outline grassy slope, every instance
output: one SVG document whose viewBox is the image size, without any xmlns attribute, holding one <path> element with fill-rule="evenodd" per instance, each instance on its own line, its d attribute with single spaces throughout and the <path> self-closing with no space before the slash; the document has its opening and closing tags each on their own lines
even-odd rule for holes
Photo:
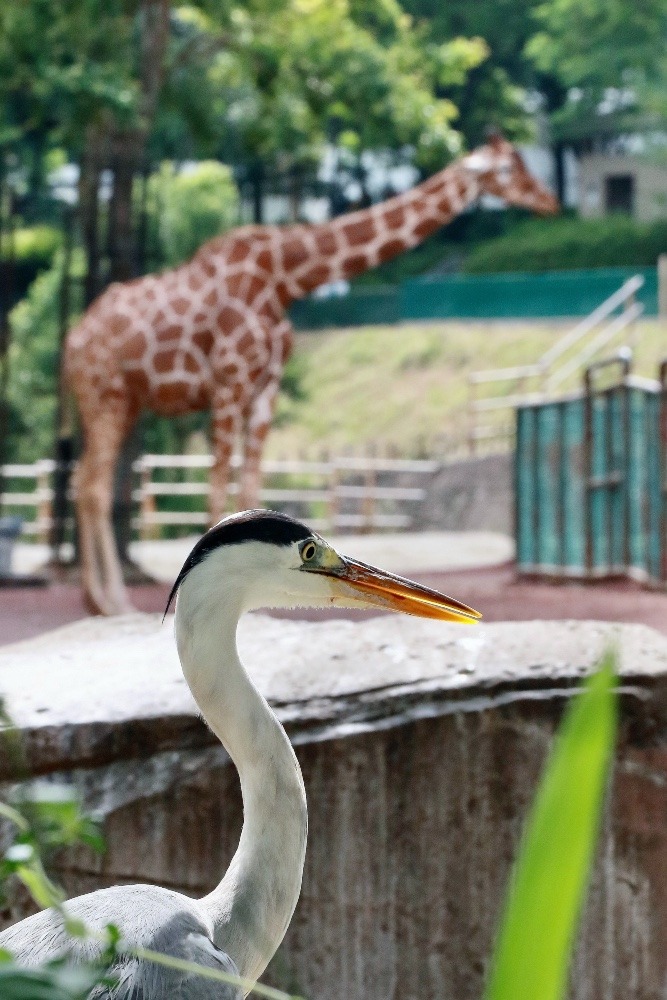
<svg viewBox="0 0 667 1000">
<path fill-rule="evenodd" d="M 267 455 L 273 457 L 302 451 L 314 453 L 326 446 L 333 451 L 371 446 L 396 446 L 404 456 L 425 451 L 441 454 L 457 450 L 466 434 L 467 375 L 474 370 L 534 362 L 572 323 L 527 321 L 466 322 L 444 321 L 436 323 L 362 328 L 298 335 L 291 371 L 305 397 L 298 401 L 281 396 L 276 422 L 268 442 Z M 634 372 L 656 378 L 658 361 L 667 351 L 664 324 L 655 319 L 638 324 Z"/>
</svg>

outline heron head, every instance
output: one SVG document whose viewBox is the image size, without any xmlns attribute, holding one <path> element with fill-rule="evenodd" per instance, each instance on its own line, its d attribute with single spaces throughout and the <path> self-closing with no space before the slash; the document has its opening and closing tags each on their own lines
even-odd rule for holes
<svg viewBox="0 0 667 1000">
<path fill-rule="evenodd" d="M 233 602 L 235 613 L 266 607 L 317 607 L 377 608 L 448 621 L 474 623 L 481 617 L 479 613 L 458 601 L 429 588 L 340 554 L 321 536 L 302 523 L 284 514 L 266 510 L 252 510 L 229 516 L 212 528 L 197 542 L 181 570 L 170 595 L 167 611 L 177 591 L 190 607 L 220 601 Z"/>
</svg>

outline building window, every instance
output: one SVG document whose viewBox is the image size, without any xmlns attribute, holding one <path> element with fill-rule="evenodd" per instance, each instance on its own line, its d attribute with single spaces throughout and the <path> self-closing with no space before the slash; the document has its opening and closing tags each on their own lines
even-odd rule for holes
<svg viewBox="0 0 667 1000">
<path fill-rule="evenodd" d="M 635 178 L 631 175 L 614 175 L 605 177 L 605 207 L 607 212 L 621 212 L 632 215 L 634 206 L 634 196 Z"/>
</svg>

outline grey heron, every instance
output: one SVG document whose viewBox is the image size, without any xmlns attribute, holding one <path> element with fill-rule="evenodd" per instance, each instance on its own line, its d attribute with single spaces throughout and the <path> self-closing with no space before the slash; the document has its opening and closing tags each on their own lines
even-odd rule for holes
<svg viewBox="0 0 667 1000">
<path fill-rule="evenodd" d="M 155 950 L 256 981 L 266 967 L 285 934 L 299 896 L 306 848 L 307 822 L 306 798 L 300 768 L 286 733 L 242 665 L 236 646 L 237 623 L 245 612 L 263 607 L 338 607 L 384 608 L 441 620 L 474 622 L 481 616 L 471 608 L 433 590 L 338 554 L 321 536 L 286 514 L 254 509 L 229 516 L 212 528 L 196 543 L 178 575 L 167 604 L 167 611 L 176 593 L 175 636 L 184 676 L 206 722 L 227 750 L 239 773 L 245 820 L 236 853 L 218 885 L 200 900 L 154 885 L 118 886 L 99 890 L 67 901 L 67 913 L 99 931 L 111 922 L 118 926 L 128 947 Z M 126 952 L 111 972 L 118 982 L 112 991 L 98 994 L 116 1000 L 238 1000 L 244 990 L 153 964 Z M 58 913 L 46 910 L 22 920 L 0 934 L 0 946 L 12 952 L 20 964 L 34 966 L 68 952 L 76 962 L 95 957 L 101 946 L 95 938 L 69 939 Z"/>
</svg>

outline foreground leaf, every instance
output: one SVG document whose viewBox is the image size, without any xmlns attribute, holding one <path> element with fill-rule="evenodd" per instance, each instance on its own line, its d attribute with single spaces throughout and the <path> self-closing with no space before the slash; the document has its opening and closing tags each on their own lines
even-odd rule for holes
<svg viewBox="0 0 667 1000">
<path fill-rule="evenodd" d="M 607 653 L 599 671 L 585 683 L 583 693 L 570 703 L 545 768 L 530 815 L 515 868 L 491 970 L 485 1000 L 560 1000 L 566 988 L 570 957 L 593 858 L 613 751 L 616 725 L 615 677 L 616 657 Z"/>
</svg>

